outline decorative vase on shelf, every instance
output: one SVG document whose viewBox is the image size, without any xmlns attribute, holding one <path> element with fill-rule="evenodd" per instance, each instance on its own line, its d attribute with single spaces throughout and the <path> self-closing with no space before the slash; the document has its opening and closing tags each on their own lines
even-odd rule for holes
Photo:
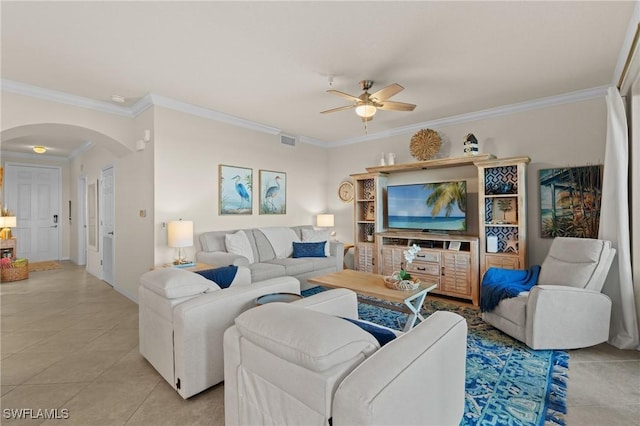
<svg viewBox="0 0 640 426">
<path fill-rule="evenodd" d="M 396 156 L 395 153 L 388 153 L 387 156 L 387 165 L 395 165 L 395 160 Z"/>
</svg>

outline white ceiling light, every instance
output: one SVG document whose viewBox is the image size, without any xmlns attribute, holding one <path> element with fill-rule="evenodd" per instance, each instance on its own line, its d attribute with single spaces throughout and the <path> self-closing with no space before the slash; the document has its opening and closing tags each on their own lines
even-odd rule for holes
<svg viewBox="0 0 640 426">
<path fill-rule="evenodd" d="M 377 110 L 377 109 L 373 104 L 369 103 L 365 103 L 356 107 L 355 111 L 357 115 L 363 118 L 369 118 L 374 116 Z"/>
<path fill-rule="evenodd" d="M 36 153 L 41 154 L 45 153 L 47 151 L 46 147 L 38 145 L 33 147 L 33 151 Z"/>
</svg>

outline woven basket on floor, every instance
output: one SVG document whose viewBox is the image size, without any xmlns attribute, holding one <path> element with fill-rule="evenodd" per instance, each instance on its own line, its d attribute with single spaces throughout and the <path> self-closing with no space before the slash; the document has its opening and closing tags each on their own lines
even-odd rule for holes
<svg viewBox="0 0 640 426">
<path fill-rule="evenodd" d="M 29 275 L 28 260 L 24 259 L 19 259 L 11 263 L 13 264 L 11 268 L 4 268 L 0 269 L 0 282 L 10 282 L 28 279 Z"/>
</svg>

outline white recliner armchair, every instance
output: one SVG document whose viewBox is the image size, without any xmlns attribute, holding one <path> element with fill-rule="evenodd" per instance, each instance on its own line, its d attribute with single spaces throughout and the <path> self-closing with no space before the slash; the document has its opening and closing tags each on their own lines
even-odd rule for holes
<svg viewBox="0 0 640 426">
<path fill-rule="evenodd" d="M 172 268 L 162 268 L 147 272 L 141 276 L 139 290 L 139 351 L 175 390 L 185 399 L 223 381 L 223 334 L 238 315 L 256 305 L 256 297 L 277 292 L 300 293 L 300 282 L 293 277 L 281 277 L 252 283 L 249 268 L 239 267 L 229 288 L 222 289 L 213 282 L 194 272 Z"/>
<path fill-rule="evenodd" d="M 274 303 L 251 309 L 236 318 L 235 325 L 227 330 L 224 337 L 225 371 L 225 425 L 335 425 L 458 425 L 464 413 L 467 323 L 461 316 L 448 312 L 437 312 L 407 333 L 395 332 L 398 337 L 381 347 L 376 337 L 343 318 L 357 319 L 357 300 L 354 292 L 344 289 L 334 289 L 289 304 Z"/>
<path fill-rule="evenodd" d="M 608 340 L 612 304 L 610 298 L 601 292 L 616 251 L 611 245 L 611 241 L 577 238 L 559 237 L 554 239 L 547 256 L 541 266 L 538 284 L 533 286 L 530 291 L 520 293 L 517 297 L 503 299 L 494 310 L 481 314 L 484 320 L 509 335 L 525 343 L 533 349 L 572 349 L 592 346 Z"/>
</svg>

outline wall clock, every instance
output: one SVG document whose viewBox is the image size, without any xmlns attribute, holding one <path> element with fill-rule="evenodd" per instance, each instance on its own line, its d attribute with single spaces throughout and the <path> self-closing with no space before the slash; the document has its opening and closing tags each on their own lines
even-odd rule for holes
<svg viewBox="0 0 640 426">
<path fill-rule="evenodd" d="M 341 201 L 347 203 L 352 201 L 354 197 L 354 187 L 352 183 L 348 181 L 343 181 L 339 186 L 338 191 L 338 195 Z"/>
</svg>

